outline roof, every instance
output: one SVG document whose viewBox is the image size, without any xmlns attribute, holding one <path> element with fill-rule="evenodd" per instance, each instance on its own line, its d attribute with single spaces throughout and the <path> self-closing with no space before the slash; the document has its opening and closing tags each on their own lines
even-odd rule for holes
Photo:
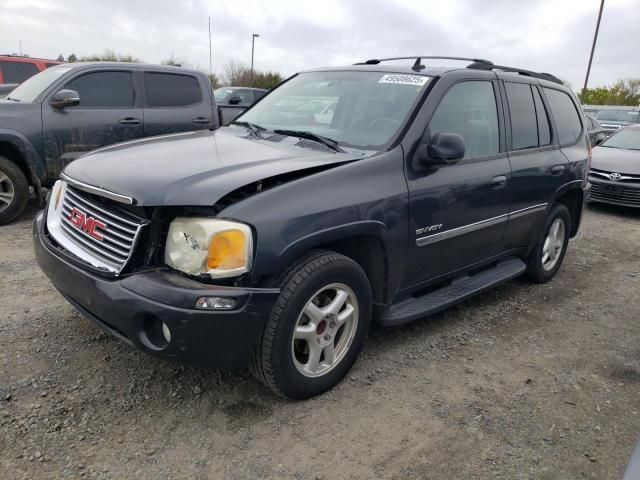
<svg viewBox="0 0 640 480">
<path fill-rule="evenodd" d="M 132 62 L 118 62 L 96 61 L 81 61 L 77 62 L 64 64 L 65 67 L 80 68 L 101 67 L 134 68 L 138 69 L 140 68 L 158 70 L 174 71 L 177 73 L 194 73 L 206 75 L 206 74 L 200 71 L 171 65 L 163 65 Z"/>
<path fill-rule="evenodd" d="M 330 67 L 308 70 L 309 71 L 366 71 L 411 74 L 412 75 L 441 76 L 449 72 L 458 71 L 470 71 L 479 72 L 483 71 L 488 72 L 490 77 L 496 78 L 491 72 L 499 73 L 501 78 L 505 78 L 505 75 L 517 75 L 521 78 L 535 79 L 550 85 L 563 85 L 561 80 L 551 74 L 538 72 L 506 66 L 496 65 L 487 60 L 455 57 L 440 57 L 414 56 L 385 59 L 375 59 L 353 65 L 334 67 Z M 440 62 L 443 60 L 448 62 L 455 61 L 462 62 L 460 66 L 435 66 L 436 61 Z M 387 61 L 406 61 L 406 63 L 395 64 L 383 63 Z"/>
</svg>

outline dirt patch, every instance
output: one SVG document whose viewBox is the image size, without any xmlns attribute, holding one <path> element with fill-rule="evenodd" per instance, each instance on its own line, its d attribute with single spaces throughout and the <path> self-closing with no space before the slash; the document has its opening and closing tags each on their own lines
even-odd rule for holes
<svg viewBox="0 0 640 480">
<path fill-rule="evenodd" d="M 284 402 L 245 374 L 231 375 L 164 362 L 131 349 L 82 318 L 52 287 L 34 263 L 31 242 L 32 207 L 19 222 L 0 229 L 0 479 L 64 478 L 217 479 L 291 478 L 296 479 L 420 479 L 473 478 L 544 479 L 572 478 L 620 479 L 640 430 L 640 351 L 637 346 L 640 335 L 640 212 L 598 206 L 587 211 L 580 235 L 572 241 L 562 269 L 551 283 L 536 286 L 518 279 L 433 317 L 392 329 L 373 328 L 361 359 L 342 384 L 329 393 L 305 402 Z"/>
</svg>

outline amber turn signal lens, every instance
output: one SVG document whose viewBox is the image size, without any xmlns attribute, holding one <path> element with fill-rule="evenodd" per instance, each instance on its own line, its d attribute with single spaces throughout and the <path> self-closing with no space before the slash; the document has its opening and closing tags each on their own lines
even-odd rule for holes
<svg viewBox="0 0 640 480">
<path fill-rule="evenodd" d="M 207 268 L 211 270 L 216 269 L 222 269 L 227 270 L 241 268 L 246 265 L 246 255 L 245 236 L 242 231 L 233 229 L 221 232 L 216 234 L 211 241 L 208 251 L 207 262 Z"/>
</svg>

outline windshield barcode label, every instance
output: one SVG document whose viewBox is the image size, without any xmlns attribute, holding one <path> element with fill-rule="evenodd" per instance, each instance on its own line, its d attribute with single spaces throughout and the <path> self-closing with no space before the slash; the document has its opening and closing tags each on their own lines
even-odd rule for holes
<svg viewBox="0 0 640 480">
<path fill-rule="evenodd" d="M 381 77 L 378 83 L 383 83 L 400 84 L 409 85 L 422 86 L 427 83 L 429 77 L 414 75 L 388 74 Z"/>
</svg>

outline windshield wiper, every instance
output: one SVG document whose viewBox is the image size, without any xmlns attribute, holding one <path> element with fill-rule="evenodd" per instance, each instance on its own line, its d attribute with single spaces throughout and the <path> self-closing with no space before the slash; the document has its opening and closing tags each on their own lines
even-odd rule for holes
<svg viewBox="0 0 640 480">
<path fill-rule="evenodd" d="M 284 129 L 275 129 L 273 133 L 289 136 L 296 136 L 302 138 L 311 140 L 321 144 L 327 147 L 336 152 L 345 153 L 345 151 L 341 148 L 336 140 L 330 138 L 315 134 L 309 131 L 288 130 Z"/>
<path fill-rule="evenodd" d="M 267 130 L 265 128 L 250 122 L 242 121 L 232 121 L 231 124 L 245 127 L 246 128 L 255 136 L 260 139 L 262 139 L 260 132 L 265 131 Z"/>
<path fill-rule="evenodd" d="M 6 97 L 4 97 L 8 100 L 16 102 L 20 102 L 20 100 L 15 98 L 9 97 L 10 96 Z"/>
</svg>

